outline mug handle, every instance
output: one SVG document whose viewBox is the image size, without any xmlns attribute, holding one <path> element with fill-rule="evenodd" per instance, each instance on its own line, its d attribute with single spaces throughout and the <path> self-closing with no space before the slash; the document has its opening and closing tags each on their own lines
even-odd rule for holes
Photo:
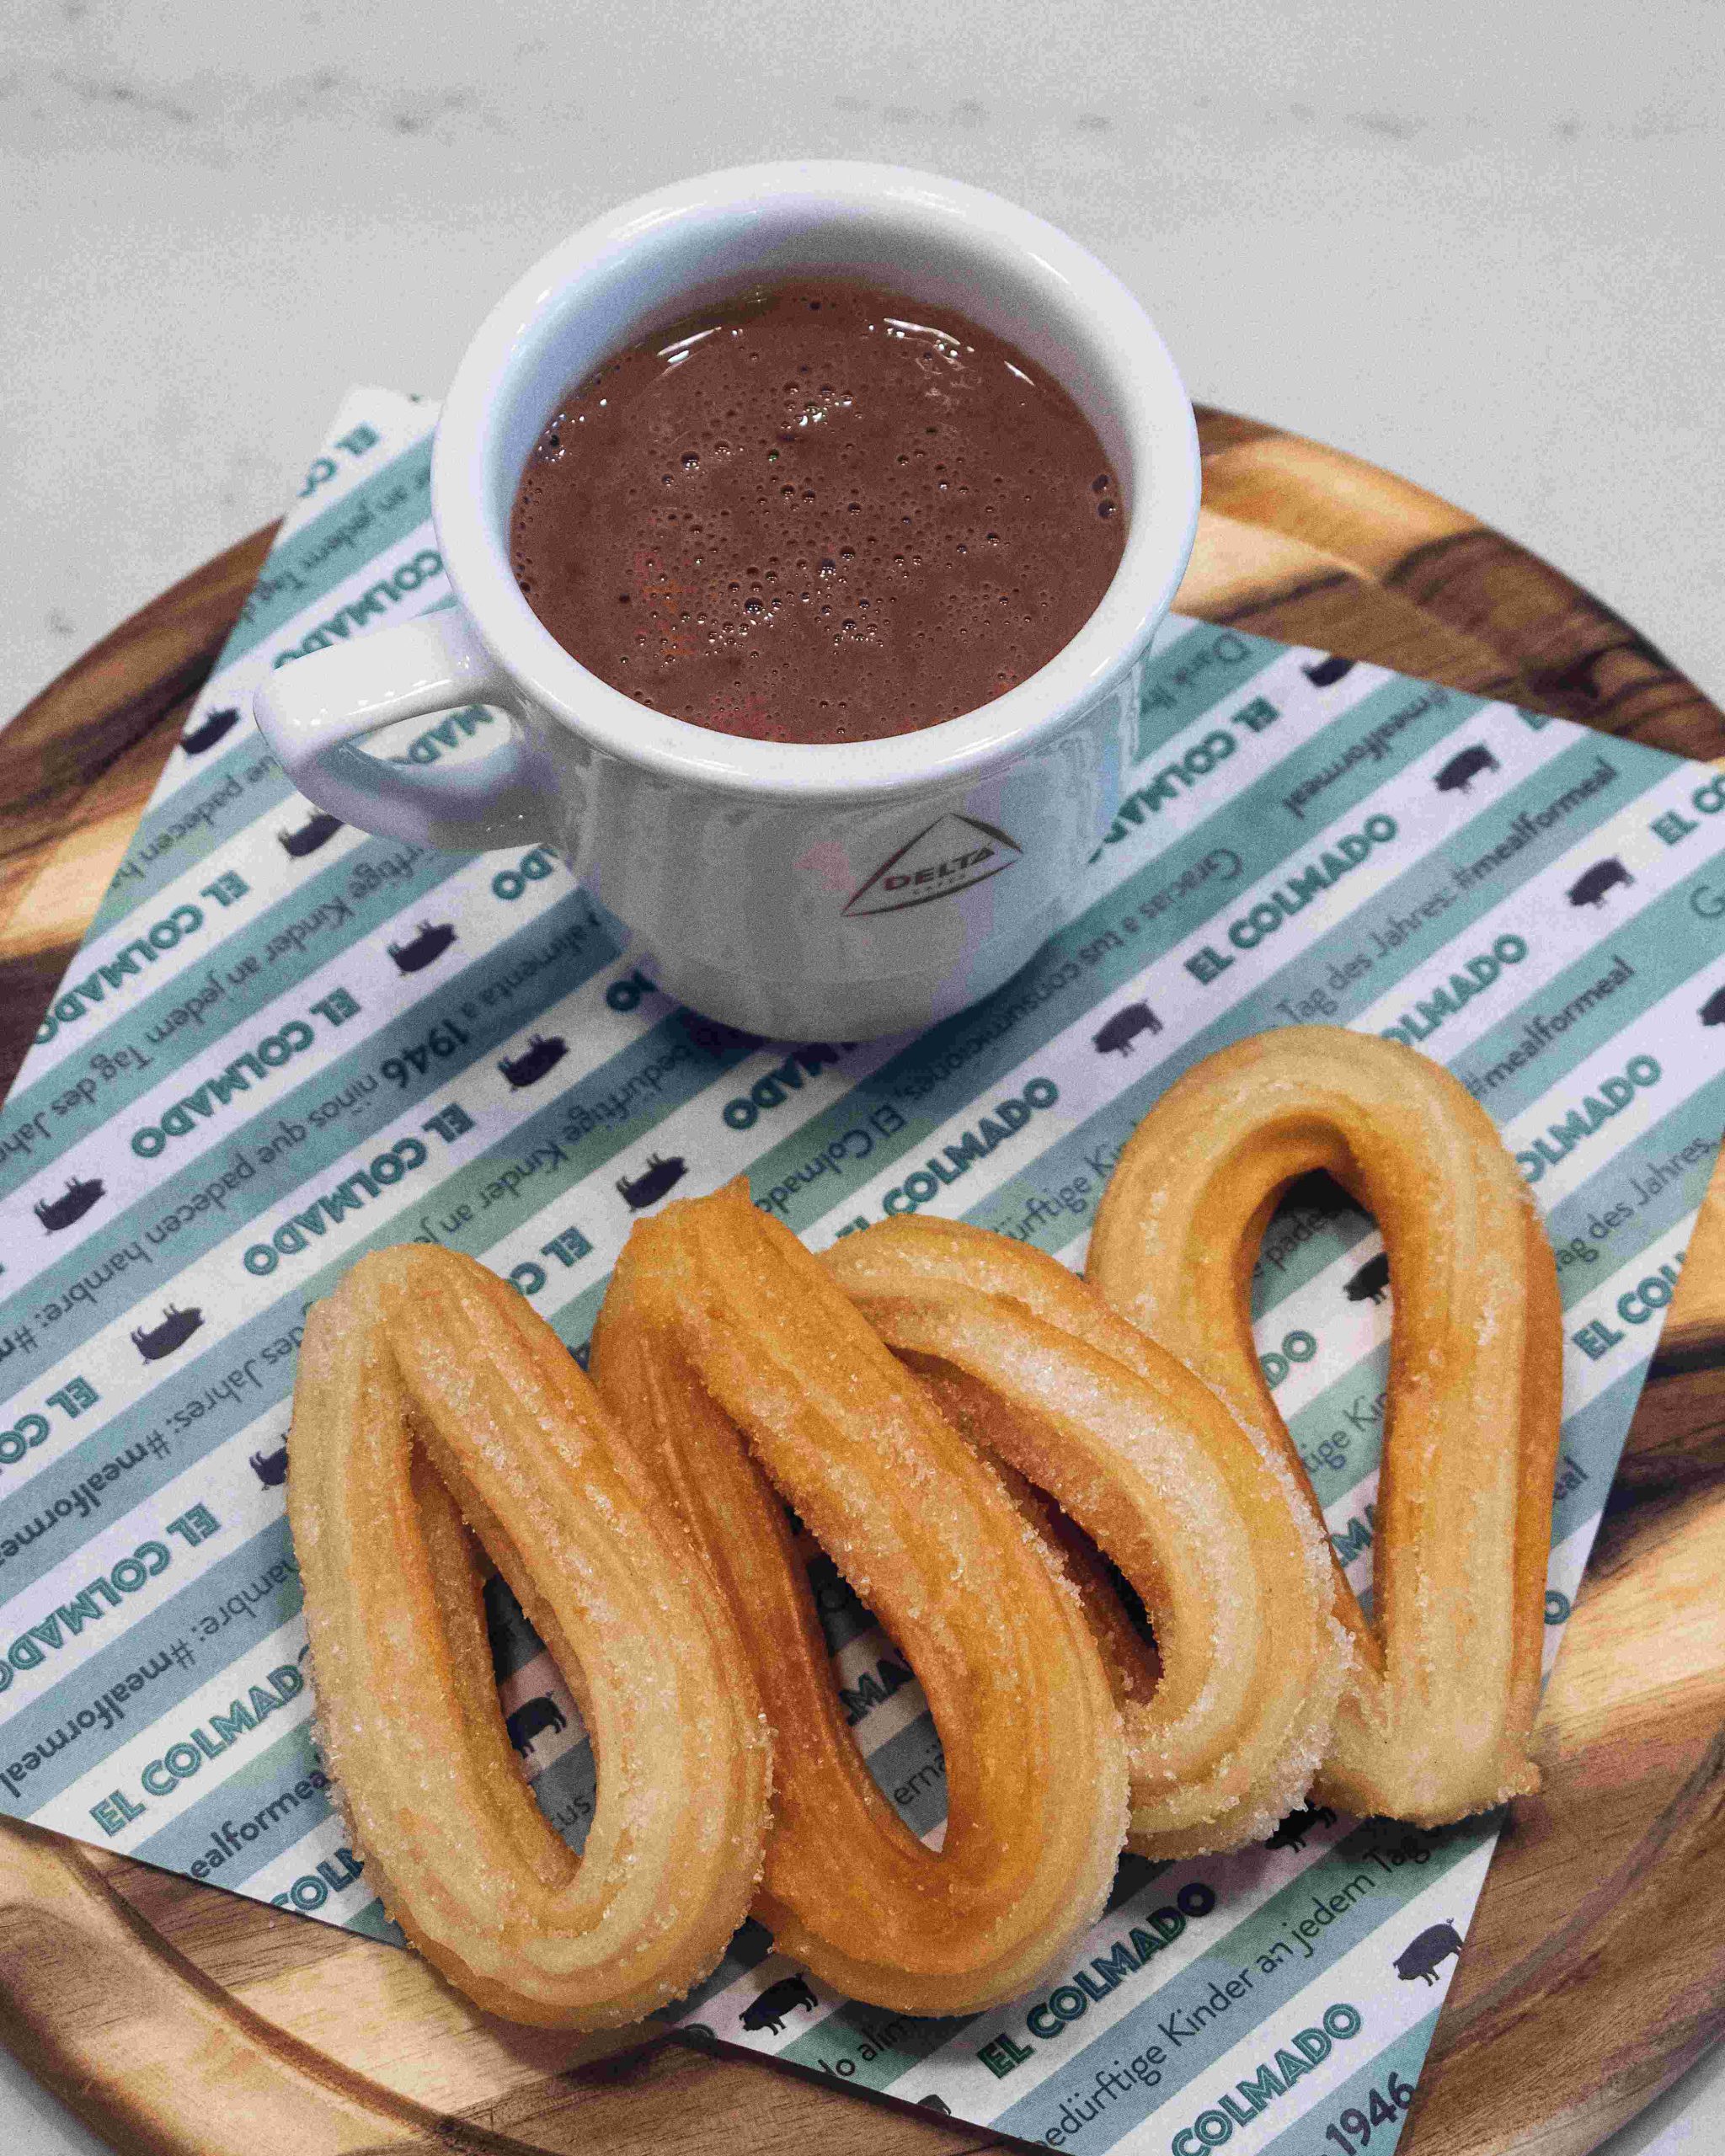
<svg viewBox="0 0 1725 2156">
<path fill-rule="evenodd" d="M 556 779 L 515 713 L 516 692 L 504 671 L 482 645 L 459 607 L 447 606 L 371 635 L 345 648 L 310 653 L 274 674 L 254 694 L 253 709 L 259 728 L 293 783 L 315 805 L 363 830 L 456 852 L 536 843 L 551 835 Z M 510 738 L 476 763 L 451 770 L 385 761 L 350 744 L 388 723 L 477 703 L 504 707 L 510 717 Z"/>
</svg>

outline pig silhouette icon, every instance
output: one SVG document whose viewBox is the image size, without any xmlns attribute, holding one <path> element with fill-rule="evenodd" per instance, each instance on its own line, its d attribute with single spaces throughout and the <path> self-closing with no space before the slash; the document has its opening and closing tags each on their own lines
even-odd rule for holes
<svg viewBox="0 0 1725 2156">
<path fill-rule="evenodd" d="M 1381 1252 L 1366 1262 L 1347 1283 L 1343 1291 L 1347 1299 L 1354 1303 L 1368 1299 L 1376 1305 L 1390 1286 L 1389 1262 L 1386 1252 Z"/>
<path fill-rule="evenodd" d="M 505 1731 L 513 1747 L 524 1758 L 529 1752 L 536 1737 L 547 1732 L 558 1733 L 567 1726 L 567 1719 L 553 1699 L 547 1694 L 529 1698 L 505 1718 Z"/>
<path fill-rule="evenodd" d="M 1418 1979 L 1429 1985 L 1436 1983 L 1438 1969 L 1445 1959 L 1460 1956 L 1463 1942 L 1455 1926 L 1447 1922 L 1433 1925 L 1418 1934 L 1393 1963 L 1399 1978 L 1405 1983 Z"/>
<path fill-rule="evenodd" d="M 757 2031 L 764 2029 L 776 2034 L 781 2031 L 785 2019 L 798 2005 L 812 2013 L 819 2003 L 807 1981 L 798 1976 L 780 1980 L 765 1989 L 743 2013 L 740 2024 L 746 2031 Z"/>
</svg>

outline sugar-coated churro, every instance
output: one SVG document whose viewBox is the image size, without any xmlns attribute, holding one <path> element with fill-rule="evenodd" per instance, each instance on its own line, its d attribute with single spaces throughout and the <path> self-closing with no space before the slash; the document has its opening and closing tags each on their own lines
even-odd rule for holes
<svg viewBox="0 0 1725 2156">
<path fill-rule="evenodd" d="M 511 1287 L 470 1259 L 411 1245 L 365 1257 L 310 1315 L 299 1363 L 287 1491 L 304 1590 L 322 1741 L 371 1877 L 398 1922 L 442 1973 L 487 2010 L 547 2025 L 597 2028 L 634 2020 L 683 1992 L 716 1963 L 754 1895 L 766 1821 L 770 1748 L 757 1698 L 726 1609 L 708 1592 L 697 1561 L 617 1427 L 562 1344 Z M 599 1763 L 595 1810 L 579 1858 L 539 1812 L 504 1732 L 468 1528 L 501 1569 L 579 1700 Z"/>
<path fill-rule="evenodd" d="M 1189 1364 L 1249 1424 L 1271 1433 L 1303 1472 L 1260 1366 L 1252 1333 L 1249 1284 L 1263 1231 L 1280 1194 L 1297 1175 L 1325 1169 L 1375 1217 L 1384 1235 L 1394 1310 L 1386 1422 L 1375 1520 L 1371 1621 L 1336 1571 L 1336 1610 L 1355 1639 L 1357 1662 L 1316 1788 L 1328 1802 L 1431 1825 L 1458 1818 L 1539 1785 L 1527 1747 L 1538 1697 L 1552 1489 L 1561 1409 L 1561 1311 L 1553 1256 L 1530 1195 L 1487 1115 L 1444 1069 L 1404 1046 L 1334 1028 L 1297 1026 L 1247 1039 L 1213 1056 L 1180 1078 L 1139 1125 L 1112 1173 L 1090 1246 L 1087 1273 L 1109 1303 Z"/>
<path fill-rule="evenodd" d="M 1279 1455 L 1249 1435 L 1205 1385 L 1051 1257 L 1005 1236 L 927 1216 L 880 1225 L 843 1239 L 825 1255 L 828 1268 L 888 1344 L 928 1374 L 967 1435 L 1051 1497 L 1119 1568 L 1146 1606 L 1160 1659 L 1160 1680 L 1147 1698 L 1138 1694 L 1130 1657 L 1123 1696 L 1132 1794 L 1129 1846 L 1161 1858 L 1233 1849 L 1264 1834 L 1304 1796 L 1327 1741 L 1348 1660 L 1344 1636 L 1332 1614 L 1327 1548 Z"/>
<path fill-rule="evenodd" d="M 872 1330 L 820 1262 L 734 1187 L 638 1225 L 613 1278 L 594 1337 L 593 1369 L 605 1398 L 651 1433 L 665 1491 L 691 1529 L 745 1640 L 775 1734 L 775 1818 L 757 1913 L 783 1950 L 848 1996 L 912 2014 L 971 2011 L 1014 1997 L 1095 1919 L 1108 1893 L 1126 1822 L 1125 1751 L 1103 1664 L 1076 1595 L 1060 1581 L 1001 1483 Z M 828 1654 L 776 1491 L 789 1502 L 883 1623 L 921 1679 L 944 1748 L 949 1808 L 938 1853 L 912 1836 L 872 1780 L 841 1711 Z"/>
</svg>

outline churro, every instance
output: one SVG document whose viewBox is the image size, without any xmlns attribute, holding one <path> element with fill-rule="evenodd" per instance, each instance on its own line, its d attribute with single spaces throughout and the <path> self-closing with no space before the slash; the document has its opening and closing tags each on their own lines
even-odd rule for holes
<svg viewBox="0 0 1725 2156">
<path fill-rule="evenodd" d="M 1523 1180 L 1484 1110 L 1439 1066 L 1403 1046 L 1336 1028 L 1299 1026 L 1242 1041 L 1188 1071 L 1149 1113 L 1125 1147 L 1106 1190 L 1090 1246 L 1087 1274 L 1110 1304 L 1178 1354 L 1252 1427 L 1273 1435 L 1295 1474 L 1304 1473 L 1260 1366 L 1252 1337 L 1249 1286 L 1262 1234 L 1281 1193 L 1296 1176 L 1322 1168 L 1341 1182 L 1382 1229 L 1394 1308 L 1387 1411 L 1376 1507 L 1371 1620 L 1335 1568 L 1335 1609 L 1355 1641 L 1356 1662 L 1316 1787 L 1325 1801 L 1434 1826 L 1538 1787 L 1527 1747 L 1538 1697 L 1553 1479 L 1561 1412 L 1561 1312 L 1553 1255 Z"/>
<path fill-rule="evenodd" d="M 715 1965 L 754 1895 L 766 1822 L 770 1748 L 756 1694 L 726 1609 L 708 1593 L 697 1561 L 615 1422 L 563 1345 L 511 1287 L 468 1258 L 411 1245 L 365 1257 L 310 1315 L 300 1358 L 288 1484 L 290 1515 L 304 1588 L 322 1742 L 371 1878 L 410 1939 L 448 1978 L 483 2008 L 518 2020 L 582 2029 L 628 2023 L 677 1996 Z M 579 1858 L 539 1812 L 502 1726 L 469 1527 L 501 1570 L 579 1699 L 598 1760 L 595 1809 Z"/>
<path fill-rule="evenodd" d="M 775 1817 L 756 1913 L 783 1951 L 848 1996 L 912 2014 L 970 2012 L 1011 1999 L 1079 1937 L 1103 1908 L 1126 1827 L 1125 1748 L 1103 1664 L 1080 1607 L 995 1476 L 869 1326 L 819 1261 L 735 1187 L 638 1224 L 616 1271 L 594 1336 L 593 1370 L 605 1399 L 652 1437 L 655 1468 L 744 1639 L 775 1736 Z M 938 1852 L 916 1840 L 873 1784 L 839 1707 L 832 1668 L 779 1499 L 788 1501 L 876 1614 L 920 1678 L 944 1748 L 949 1812 Z"/>
<path fill-rule="evenodd" d="M 883 1224 L 843 1239 L 825 1254 L 825 1265 L 887 1343 L 930 1378 L 967 1436 L 1051 1497 L 1119 1567 L 1149 1613 L 1160 1663 L 1159 1681 L 1143 1696 L 1140 1665 L 1114 1646 L 1127 1737 L 1131 1795 L 1129 1847 L 1162 1858 L 1235 1849 L 1263 1835 L 1304 1796 L 1327 1741 L 1348 1660 L 1344 1636 L 1331 1614 L 1327 1548 L 1279 1455 L 1250 1437 L 1209 1388 L 1050 1257 L 997 1234 L 927 1217 Z M 1086 1600 L 1094 1614 L 1101 1594 L 1090 1584 Z"/>
</svg>

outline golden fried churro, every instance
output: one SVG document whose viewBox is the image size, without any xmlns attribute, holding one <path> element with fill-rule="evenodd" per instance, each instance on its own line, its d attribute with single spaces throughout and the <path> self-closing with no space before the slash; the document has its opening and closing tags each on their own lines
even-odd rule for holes
<svg viewBox="0 0 1725 2156">
<path fill-rule="evenodd" d="M 296 1394 L 287 1498 L 305 1595 L 322 1739 L 369 1870 L 392 1913 L 431 1962 L 483 2008 L 521 2020 L 579 2029 L 629 2022 L 681 1993 L 716 1963 L 753 1895 L 766 1822 L 769 1745 L 757 1699 L 727 1612 L 706 1590 L 697 1561 L 617 1427 L 562 1344 L 511 1288 L 467 1258 L 411 1245 L 365 1257 L 308 1319 Z M 500 1568 L 579 1699 L 599 1764 L 595 1809 L 584 1853 L 576 1857 L 539 1812 L 505 1735 L 485 1632 L 478 1572 L 462 1516 Z"/>
<path fill-rule="evenodd" d="M 734 1187 L 637 1225 L 608 1293 L 594 1337 L 593 1369 L 604 1397 L 654 1436 L 663 1486 L 692 1531 L 747 1646 L 775 1734 L 775 1818 L 756 1913 L 784 1951 L 849 1996 L 913 2014 L 972 2011 L 1015 1996 L 1097 1918 L 1111 1881 L 1127 1818 L 1124 1743 L 1106 1673 L 1075 1596 L 1057 1577 L 1001 1484 L 868 1326 L 818 1261 Z M 884 1624 L 920 1678 L 945 1748 L 949 1811 L 938 1854 L 909 1833 L 872 1780 L 841 1714 L 827 1652 L 774 1488 L 788 1501 Z"/>
<path fill-rule="evenodd" d="M 1233 1849 L 1264 1835 L 1306 1792 L 1327 1737 L 1348 1659 L 1344 1636 L 1332 1614 L 1327 1547 L 1279 1458 L 1247 1437 L 1229 1410 L 1178 1361 L 1105 1307 L 1097 1295 L 1049 1256 L 988 1230 L 926 1217 L 885 1223 L 843 1239 L 825 1255 L 825 1266 L 889 1345 L 931 1378 L 967 1435 L 1054 1498 L 1118 1566 L 1146 1604 L 1161 1659 L 1161 1679 L 1146 1700 L 1136 1696 L 1130 1663 L 1124 1705 L 1131 1788 L 1130 1847 L 1162 1858 Z"/>
<path fill-rule="evenodd" d="M 1521 1178 L 1485 1112 L 1442 1068 L 1403 1046 L 1334 1028 L 1298 1026 L 1239 1042 L 1186 1073 L 1140 1124 L 1112 1173 L 1089 1248 L 1088 1276 L 1111 1305 L 1173 1350 L 1252 1425 L 1274 1433 L 1296 1472 L 1299 1460 L 1261 1371 L 1250 1326 L 1249 1281 L 1264 1226 L 1288 1182 L 1313 1168 L 1328 1171 L 1377 1219 L 1386 1246 L 1395 1303 L 1387 1418 L 1377 1501 L 1372 1622 L 1335 1572 L 1337 1611 L 1356 1637 L 1357 1662 L 1316 1788 L 1328 1802 L 1431 1825 L 1455 1819 L 1538 1786 L 1526 1750 L 1540 1684 L 1544 1592 L 1561 1401 L 1561 1315 L 1553 1255 Z"/>
</svg>

